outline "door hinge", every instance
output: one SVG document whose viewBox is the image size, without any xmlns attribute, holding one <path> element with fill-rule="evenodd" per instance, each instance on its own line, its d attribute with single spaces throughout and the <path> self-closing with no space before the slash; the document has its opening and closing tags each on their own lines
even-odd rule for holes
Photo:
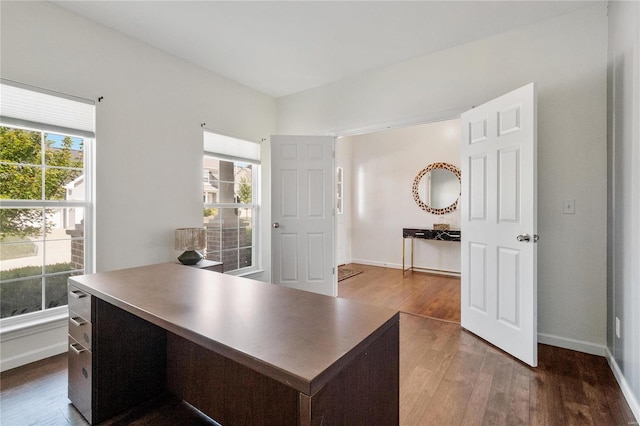
<svg viewBox="0 0 640 426">
<path fill-rule="evenodd" d="M 335 275 L 335 267 L 332 267 L 332 274 Z"/>
</svg>

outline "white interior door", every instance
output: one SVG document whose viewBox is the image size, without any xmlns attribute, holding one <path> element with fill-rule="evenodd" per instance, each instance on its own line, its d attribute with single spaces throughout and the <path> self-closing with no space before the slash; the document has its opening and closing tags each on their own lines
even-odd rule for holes
<svg viewBox="0 0 640 426">
<path fill-rule="evenodd" d="M 537 307 L 536 244 L 537 236 L 536 203 L 536 134 L 537 120 L 535 83 L 525 86 L 466 112 L 461 116 L 462 134 L 462 168 L 461 240 L 462 270 L 461 323 L 463 327 L 533 367 L 537 365 Z"/>
<path fill-rule="evenodd" d="M 285 286 L 333 296 L 337 296 L 337 283 L 334 266 L 334 213 L 335 209 L 334 172 L 334 138 L 327 136 L 271 136 L 272 178 L 272 282 Z"/>
</svg>

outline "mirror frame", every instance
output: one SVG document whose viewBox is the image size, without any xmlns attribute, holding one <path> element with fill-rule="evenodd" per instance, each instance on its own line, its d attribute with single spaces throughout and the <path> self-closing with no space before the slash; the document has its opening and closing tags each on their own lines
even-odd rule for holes
<svg viewBox="0 0 640 426">
<path fill-rule="evenodd" d="M 420 208 L 426 212 L 438 215 L 442 215 L 453 212 L 457 209 L 461 192 L 458 193 L 458 196 L 452 204 L 443 208 L 437 208 L 431 207 L 425 203 L 420 198 L 419 192 L 418 190 L 420 181 L 424 175 L 435 169 L 444 169 L 452 172 L 457 178 L 461 187 L 461 173 L 459 168 L 451 164 L 442 162 L 430 163 L 426 168 L 425 168 L 420 171 L 413 181 L 412 190 L 413 198 Z"/>
</svg>

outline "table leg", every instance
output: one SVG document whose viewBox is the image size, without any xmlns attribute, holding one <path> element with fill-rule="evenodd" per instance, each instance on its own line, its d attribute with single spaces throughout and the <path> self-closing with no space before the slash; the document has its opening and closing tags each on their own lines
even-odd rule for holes
<svg viewBox="0 0 640 426">
<path fill-rule="evenodd" d="M 413 273 L 414 267 L 414 238 L 411 238 L 411 268 L 410 268 Z"/>
<path fill-rule="evenodd" d="M 404 236 L 402 239 L 402 273 L 404 277 L 405 267 L 405 244 L 406 242 Z"/>
</svg>

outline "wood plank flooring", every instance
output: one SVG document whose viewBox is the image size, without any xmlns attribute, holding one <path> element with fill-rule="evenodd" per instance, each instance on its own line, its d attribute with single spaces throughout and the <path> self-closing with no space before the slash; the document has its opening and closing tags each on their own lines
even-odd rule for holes
<svg viewBox="0 0 640 426">
<path fill-rule="evenodd" d="M 400 331 L 400 423 L 407 426 L 430 425 L 625 425 L 638 424 L 624 398 L 604 358 L 539 344 L 539 368 L 530 368 L 469 333 L 453 322 L 436 320 L 416 315 L 401 314 Z M 67 386 L 66 353 L 0 374 L 0 424 L 10 426 L 33 425 L 87 425 L 66 398 Z M 153 402 L 109 421 L 108 425 L 199 425 L 212 423 L 185 403 L 170 398 Z M 398 270 L 386 271 L 382 268 L 367 269 L 364 273 L 343 282 L 368 275 L 374 287 L 370 292 L 361 284 L 357 287 L 362 296 L 348 295 L 357 300 L 383 302 L 385 298 L 381 288 L 387 272 L 402 275 Z M 389 298 L 405 306 L 411 304 L 401 296 L 419 290 L 393 290 Z M 423 307 L 416 307 L 421 312 L 426 312 Z"/>
<path fill-rule="evenodd" d="M 338 296 L 343 298 L 354 299 L 370 304 L 421 316 L 460 323 L 460 278 L 419 272 L 405 272 L 403 275 L 402 270 L 357 264 L 347 264 L 346 268 L 363 270 L 361 274 L 346 279 L 338 283 Z"/>
<path fill-rule="evenodd" d="M 67 354 L 66 353 L 0 373 L 0 425 L 5 426 L 42 425 L 66 425 L 83 426 L 88 424 L 67 398 Z M 212 426 L 217 424 L 189 405 L 170 396 L 168 396 L 139 406 L 101 424 L 105 426 L 122 426 L 126 425 L 155 426 L 187 425 L 192 426 L 208 425 Z"/>
<path fill-rule="evenodd" d="M 456 324 L 403 314 L 401 318 L 400 409 L 401 424 L 407 425 L 629 425 L 637 423 L 611 371 L 605 358 L 539 344 L 539 367 L 532 368 L 518 361 L 466 331 Z"/>
</svg>

